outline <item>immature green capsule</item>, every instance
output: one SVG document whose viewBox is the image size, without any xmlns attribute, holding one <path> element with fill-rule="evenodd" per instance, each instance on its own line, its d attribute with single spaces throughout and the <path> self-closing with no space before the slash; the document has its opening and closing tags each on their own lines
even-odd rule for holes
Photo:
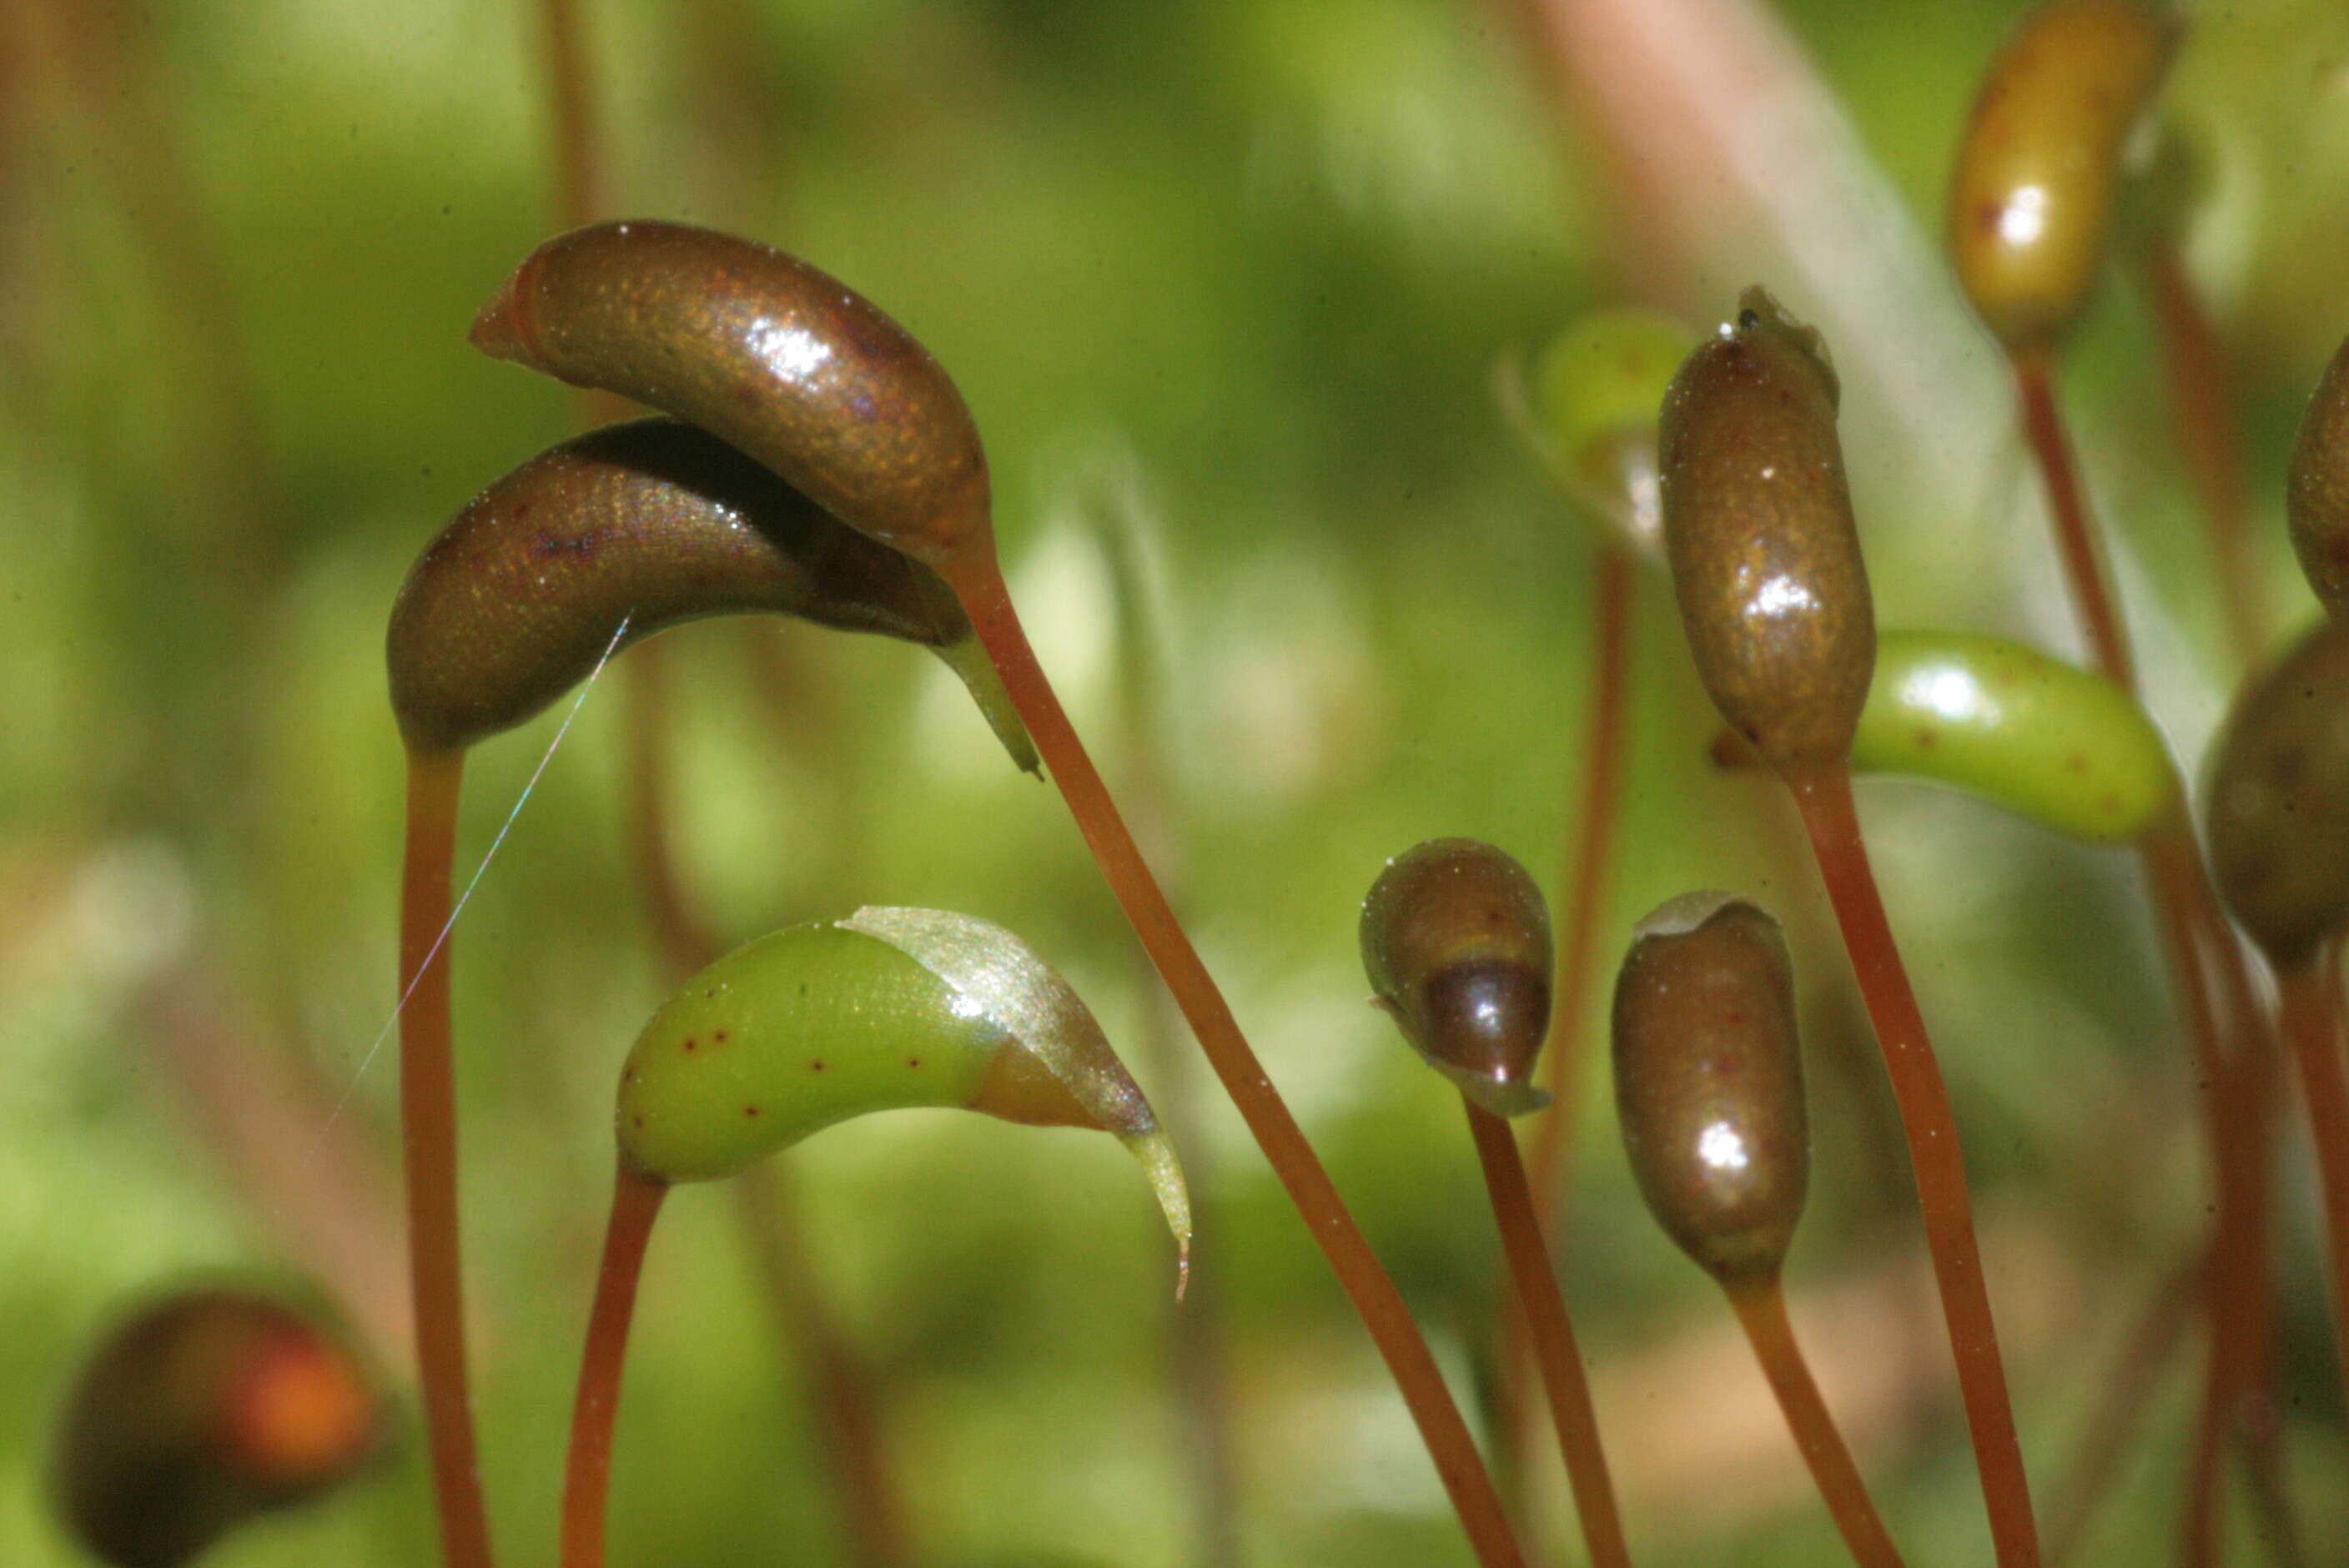
<svg viewBox="0 0 2349 1568">
<path fill-rule="evenodd" d="M 1550 1098 L 1531 1082 L 1549 1014 L 1552 949 L 1547 907 L 1537 884 L 1515 859 L 1480 841 L 1455 837 L 1424 842 L 1389 861 L 1364 900 L 1359 931 L 1362 960 L 1378 1004 L 1393 1016 L 1408 1042 L 1436 1069 L 1478 1105 L 1498 1116 L 1512 1117 L 1546 1107 Z"/>
<path fill-rule="evenodd" d="M 2161 737 L 2137 704 L 2116 684 L 2023 645 L 1994 637 L 1951 632 L 1889 631 L 1879 633 L 1873 681 L 1851 748 L 1855 773 L 1902 775 L 1955 787 L 2067 835 L 2095 841 L 2126 841 L 2143 832 L 2175 797 L 2176 775 Z"/>
<path fill-rule="evenodd" d="M 1024 1124 L 1095 1128 L 1116 1135 L 1143 1164 L 1175 1237 L 1187 1252 L 1191 1216 L 1179 1161 L 1145 1099 L 1070 985 L 1007 930 L 973 917 L 932 910 L 866 907 L 843 921 L 790 927 L 738 948 L 692 978 L 653 1016 L 627 1057 L 618 1095 L 616 1130 L 623 1158 L 644 1174 L 669 1183 L 724 1178 L 838 1121 L 876 1110 L 926 1106 L 968 1109 Z"/>
<path fill-rule="evenodd" d="M 1016 763 L 1033 772 L 1036 752 L 952 592 L 932 569 L 849 529 L 767 469 L 706 432 L 671 419 L 653 419 L 605 428 L 551 449 L 481 492 L 422 552 L 402 585 L 391 615 L 386 648 L 393 706 L 408 744 L 420 750 L 456 750 L 529 719 L 587 675 L 626 620 L 623 646 L 684 622 L 728 613 L 780 612 L 842 630 L 878 633 L 928 646 L 964 681 Z"/>
<path fill-rule="evenodd" d="M 1776 1277 L 1807 1197 L 1808 1134 L 1790 959 L 1776 921 L 1751 903 L 1722 892 L 1694 892 L 1662 904 L 1639 923 L 1619 975 L 1613 1007 L 1613 1057 L 1618 1111 L 1629 1161 L 1648 1204 L 1667 1233 L 1697 1263 L 1732 1291 Z"/>
<path fill-rule="evenodd" d="M 1960 283 L 1980 316 L 2011 354 L 2051 348 L 2081 313 L 2096 282 L 2109 242 L 2121 155 L 2168 71 L 2183 25 L 2168 7 L 2125 0 L 2054 0 L 2028 15 L 2008 39 L 1982 83 L 1959 157 L 1949 210 L 1949 239 Z"/>
<path fill-rule="evenodd" d="M 1526 426 L 1546 463 L 1585 510 L 1609 524 L 1625 543 L 1651 559 L 1661 560 L 1663 552 L 1657 442 L 1659 411 L 1672 377 L 1693 346 L 1693 335 L 1677 321 L 1651 310 L 1622 307 L 1590 312 L 1547 346 L 1534 367 Z"/>
<path fill-rule="evenodd" d="M 892 319 L 837 280 L 793 257 L 755 242 L 680 224 L 635 220 L 593 225 L 550 240 L 533 253 L 474 322 L 475 346 L 574 385 L 615 391 L 701 427 L 759 460 L 855 530 L 937 567 L 989 532 L 988 474 L 976 426 L 957 389 L 926 349 Z"/>
<path fill-rule="evenodd" d="M 1666 542 L 1681 613 L 1699 674 L 1725 720 L 1775 768 L 1839 760 L 1847 755 L 1868 694 L 1875 648 L 1873 613 L 1836 431 L 1839 384 L 1819 335 L 1789 317 L 1764 291 L 1754 287 L 1742 295 L 1738 323 L 1695 348 L 1672 381 L 1662 408 L 1661 461 Z"/>
<path fill-rule="evenodd" d="M 370 1381 L 348 1349 L 281 1303 L 246 1293 L 212 1289 L 178 1295 L 152 1305 L 113 1331 L 94 1354 L 64 1406 L 53 1470 L 53 1491 L 64 1519 L 88 1552 L 117 1568 L 176 1568 L 195 1559 L 222 1534 L 265 1511 L 301 1501 L 349 1477 L 376 1449 L 383 1415 Z"/>
<path fill-rule="evenodd" d="M 2307 407 L 2294 446 L 2288 472 L 2287 508 L 2291 536 L 2302 570 L 2317 596 L 2336 619 L 2349 619 L 2349 340 L 2344 340 L 2328 365 Z"/>
<path fill-rule="evenodd" d="M 2296 965 L 2349 922 L 2349 632 L 2328 617 L 2303 637 L 2280 663 L 2244 686 L 2215 746 L 2206 810 L 2211 868 L 2218 891 L 2230 913 L 2280 969 Z"/>
</svg>

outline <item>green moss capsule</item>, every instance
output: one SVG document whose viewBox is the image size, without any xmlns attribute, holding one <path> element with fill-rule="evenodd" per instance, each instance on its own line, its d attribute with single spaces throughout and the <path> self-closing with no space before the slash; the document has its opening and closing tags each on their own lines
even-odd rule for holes
<svg viewBox="0 0 2349 1568">
<path fill-rule="evenodd" d="M 2336 619 L 2349 619 L 2349 340 L 2344 340 L 2328 365 L 2306 409 L 2292 451 L 2288 475 L 2287 508 L 2291 537 L 2302 568 L 2316 595 Z"/>
<path fill-rule="evenodd" d="M 113 1331 L 93 1355 L 65 1404 L 53 1470 L 54 1494 L 67 1524 L 89 1553 L 118 1568 L 181 1568 L 225 1532 L 265 1511 L 309 1499 L 351 1475 L 375 1451 L 383 1415 L 369 1379 L 348 1349 L 286 1305 L 249 1293 L 212 1289 L 177 1295 L 150 1306 Z"/>
<path fill-rule="evenodd" d="M 843 921 L 790 927 L 740 947 L 694 976 L 651 1018 L 628 1056 L 618 1097 L 616 1125 L 623 1158 L 642 1173 L 669 1182 L 720 1179 L 843 1119 L 885 1109 L 962 1107 L 1025 1124 L 1096 1128 L 1116 1135 L 1143 1164 L 1177 1241 L 1188 1249 L 1190 1213 L 1179 1161 L 1147 1103 L 1072 989 L 1005 929 L 965 915 L 920 909 L 867 908 Z"/>
<path fill-rule="evenodd" d="M 779 250 L 690 226 L 639 220 L 591 225 L 549 241 L 533 253 L 475 321 L 471 338 L 479 348 L 578 386 L 605 388 L 690 421 L 755 458 L 858 531 L 936 566 L 989 533 L 989 475 L 975 425 L 959 392 L 928 352 L 890 317 L 834 278 Z"/>
<path fill-rule="evenodd" d="M 1651 1209 L 1675 1243 L 1728 1289 L 1756 1285 L 1777 1275 L 1806 1202 L 1808 1173 L 1807 1124 L 1790 960 L 1777 923 L 1757 906 L 1724 892 L 1696 892 L 1671 901 L 1640 922 L 1619 975 L 1613 1006 L 1613 1058 L 1619 1118 L 1630 1166 Z"/>
<path fill-rule="evenodd" d="M 884 634 L 930 647 L 964 681 L 1015 762 L 1033 772 L 1036 752 L 953 593 L 932 569 L 850 530 L 768 470 L 706 432 L 667 418 L 608 427 L 552 449 L 506 476 L 470 503 L 420 555 L 401 588 L 390 618 L 386 654 L 394 709 L 409 747 L 427 751 L 456 750 L 529 719 L 587 674 L 626 620 L 624 645 L 687 621 L 728 613 L 778 612 L 841 629 Z"/>
<path fill-rule="evenodd" d="M 2280 969 L 2296 965 L 2349 921 L 2349 632 L 2327 618 L 2302 638 L 2277 665 L 2246 684 L 2215 746 L 2205 810 L 2212 874 L 2230 913 Z"/>
<path fill-rule="evenodd" d="M 1836 432 L 1839 385 L 1823 341 L 1757 287 L 1743 295 L 1738 323 L 1696 348 L 1672 381 L 1662 409 L 1661 459 L 1666 543 L 1682 619 L 1699 674 L 1725 720 L 1775 768 L 1837 760 L 1847 754 L 1867 697 L 1875 650 L 1873 613 Z"/>
<path fill-rule="evenodd" d="M 1653 311 L 1625 307 L 1591 312 L 1547 346 L 1534 367 L 1530 393 L 1504 376 L 1503 404 L 1544 462 L 1581 509 L 1640 553 L 1659 561 L 1664 555 L 1656 441 L 1659 411 L 1671 380 L 1693 345 L 1693 335 L 1678 322 Z"/>
<path fill-rule="evenodd" d="M 1949 241 L 1959 280 L 1972 306 L 2003 346 L 2014 354 L 2051 348 L 2084 309 L 2102 268 L 2112 228 L 2120 156 L 2167 73 L 2182 26 L 2170 9 L 2133 0 L 2053 0 L 2026 17 L 2002 46 L 1979 92 L 1958 160 L 1949 209 Z"/>
<path fill-rule="evenodd" d="M 1549 1014 L 1552 949 L 1547 907 L 1537 886 L 1518 862 L 1495 847 L 1469 838 L 1425 841 L 1389 861 L 1363 902 L 1359 944 L 1376 1002 L 1394 1017 L 1405 1037 L 1427 1062 L 1482 1108 L 1506 1118 L 1542 1108 L 1550 1098 L 1530 1081 Z"/>
<path fill-rule="evenodd" d="M 2007 640 L 1963 633 L 1888 631 L 1879 634 L 1874 677 L 1850 753 L 1854 771 L 1912 777 L 1960 789 L 2069 836 L 2098 841 L 2129 841 L 2146 830 L 2174 798 L 2176 777 L 2161 737 L 2139 706 L 2112 682 Z"/>
</svg>

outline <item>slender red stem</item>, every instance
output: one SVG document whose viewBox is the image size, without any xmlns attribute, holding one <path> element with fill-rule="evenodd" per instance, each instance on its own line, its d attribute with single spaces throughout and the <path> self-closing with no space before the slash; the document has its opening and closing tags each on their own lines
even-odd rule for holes
<svg viewBox="0 0 2349 1568">
<path fill-rule="evenodd" d="M 1979 1251 L 1955 1120 L 1928 1034 L 1875 884 L 1850 793 L 1847 767 L 1840 759 L 1826 765 L 1781 770 L 1803 819 L 1888 1070 L 1902 1121 L 1999 1563 L 2002 1568 L 2036 1568 L 2040 1559 L 2038 1542 Z"/>
<path fill-rule="evenodd" d="M 450 961 L 443 939 L 450 915 L 456 810 L 462 778 L 462 753 L 409 754 L 407 823 L 400 924 L 400 1088 L 411 1287 L 424 1413 L 447 1568 L 489 1568 L 492 1558 L 470 1405 L 461 1281 Z"/>
<path fill-rule="evenodd" d="M 981 539 L 942 565 L 1028 727 L 1088 847 L 1213 1068 L 1358 1311 L 1397 1384 L 1481 1564 L 1516 1567 L 1524 1563 L 1481 1457 L 1415 1323 L 1245 1037 L 1162 892 L 1042 670 L 1010 602 L 991 542 Z"/>
<path fill-rule="evenodd" d="M 603 1568 L 605 1557 L 605 1519 L 611 1455 L 626 1346 L 647 1245 L 669 1186 L 634 1170 L 624 1159 L 619 1168 L 574 1404 L 564 1491 L 560 1568 Z"/>
<path fill-rule="evenodd" d="M 2051 520 L 2075 609 L 2099 670 L 2134 694 L 2137 686 L 2128 639 L 2106 581 L 2095 534 L 2086 512 L 2054 395 L 2051 366 L 2044 354 L 2016 355 L 2013 366 L 2026 432 L 2047 489 Z"/>
<path fill-rule="evenodd" d="M 2207 1249 L 2172 1270 L 2147 1305 L 2104 1377 L 2094 1380 L 2100 1397 L 2048 1510 L 2046 1560 L 2049 1568 L 2058 1568 L 2071 1559 L 2117 1476 L 2127 1442 L 2185 1341 L 2193 1305 L 2203 1292 L 2211 1256 Z"/>
<path fill-rule="evenodd" d="M 2349 1392 L 2349 1073 L 2343 1061 L 2344 1025 L 2337 987 L 2328 981 L 2328 972 L 2340 964 L 2340 941 L 2337 937 L 2320 944 L 2314 952 L 2299 962 L 2280 966 L 2279 978 L 2283 1031 L 2298 1067 L 2314 1149 L 2327 1229 L 2327 1260 L 2332 1290 L 2337 1358 L 2345 1390 Z"/>
<path fill-rule="evenodd" d="M 2218 335 L 2172 241 L 2159 237 L 2149 243 L 2145 257 L 2146 277 L 2169 383 L 2171 406 L 2187 476 L 2196 493 L 2236 653 L 2246 666 L 2261 657 L 2266 645 L 2268 619 L 2240 451 L 2231 379 Z"/>
<path fill-rule="evenodd" d="M 560 174 L 563 219 L 573 228 L 595 220 L 605 209 L 605 178 L 583 34 L 578 23 L 576 0 L 540 0 L 542 42 L 548 70 L 556 167 Z"/>
<path fill-rule="evenodd" d="M 1729 1290 L 1729 1298 L 1837 1529 L 1859 1568 L 1902 1568 L 1902 1559 L 1879 1517 L 1859 1470 L 1824 1400 L 1792 1330 L 1780 1282 L 1775 1274 L 1762 1283 Z"/>
<path fill-rule="evenodd" d="M 1628 1568 L 1630 1560 L 1580 1353 L 1543 1236 L 1517 1142 L 1507 1122 L 1464 1099 L 1463 1102 L 1520 1305 L 1526 1315 L 1588 1551 L 1595 1568 Z"/>
</svg>

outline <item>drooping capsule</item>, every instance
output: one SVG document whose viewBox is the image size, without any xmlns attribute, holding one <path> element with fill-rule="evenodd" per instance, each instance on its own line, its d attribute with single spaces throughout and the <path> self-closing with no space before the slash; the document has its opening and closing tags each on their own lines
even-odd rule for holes
<svg viewBox="0 0 2349 1568">
<path fill-rule="evenodd" d="M 634 220 L 592 225 L 552 239 L 533 253 L 476 319 L 471 339 L 480 349 L 573 384 L 614 391 L 703 428 L 761 462 L 854 529 L 937 567 L 989 534 L 989 480 L 978 431 L 960 393 L 929 353 L 895 321 L 835 278 L 772 247 L 687 225 Z"/>
<path fill-rule="evenodd" d="M 376 1449 L 383 1414 L 369 1378 L 347 1347 L 290 1306 L 240 1290 L 206 1289 L 176 1295 L 148 1307 L 114 1330 L 95 1352 L 65 1403 L 53 1466 L 53 1491 L 67 1525 L 90 1553 L 116 1568 L 181 1568 L 224 1533 L 265 1511 L 310 1499 L 351 1475 Z"/>
<path fill-rule="evenodd" d="M 1617 980 L 1612 1026 L 1617 1107 L 1629 1161 L 1647 1203 L 1668 1233 L 1696 1262 L 1732 1291 L 1775 1278 L 1806 1201 L 1808 1134 L 1790 959 L 1777 923 L 1760 908 L 1732 894 L 1705 891 L 1670 901 L 1640 922 Z"/>
<path fill-rule="evenodd" d="M 1874 613 L 1835 429 L 1840 386 L 1820 335 L 1786 315 L 1764 291 L 1754 287 L 1742 295 L 1738 322 L 1695 348 L 1673 380 L 1662 408 L 1661 459 L 1665 538 L 1679 605 L 1698 672 L 1723 718 L 1773 766 L 1783 769 L 1840 759 L 1847 754 L 1867 697 L 1875 652 Z"/>
<path fill-rule="evenodd" d="M 669 418 L 610 426 L 548 449 L 483 491 L 421 552 L 399 591 L 389 622 L 386 655 L 394 708 L 409 745 L 426 751 L 456 750 L 529 719 L 586 676 L 626 622 L 621 646 L 691 620 L 730 613 L 777 612 L 843 630 L 878 633 L 930 647 L 963 680 L 1015 762 L 1032 772 L 1036 753 L 954 594 L 932 569 L 849 529 L 765 469 L 707 433 Z"/>
<path fill-rule="evenodd" d="M 932 910 L 868 907 L 842 921 L 794 926 L 746 944 L 690 979 L 651 1018 L 628 1056 L 617 1099 L 616 1130 L 623 1158 L 641 1173 L 669 1183 L 724 1178 L 840 1120 L 878 1110 L 926 1106 L 965 1108 L 1023 1124 L 1100 1129 L 1119 1138 L 1142 1164 L 1178 1242 L 1187 1250 L 1191 1219 L 1180 1163 L 1143 1095 L 1109 1046 L 1093 1016 L 1066 982 L 1007 930 L 970 916 Z"/>
<path fill-rule="evenodd" d="M 2291 457 L 2286 494 L 2290 534 L 2302 568 L 2316 595 L 2335 619 L 2349 619 L 2349 339 L 2345 339 L 2329 363 L 2307 407 Z"/>
<path fill-rule="evenodd" d="M 1960 789 L 2064 834 L 2094 841 L 2125 841 L 2143 832 L 2176 796 L 2176 774 L 2161 737 L 2139 705 L 2116 684 L 2020 644 L 1974 634 L 1936 631 L 1879 632 L 1874 676 L 1850 753 L 1853 772 L 1912 777 Z"/>
<path fill-rule="evenodd" d="M 1960 283 L 1977 313 L 2010 354 L 2044 352 L 2066 332 L 2091 296 L 2109 245 L 2123 152 L 2165 77 L 2182 30 L 2179 17 L 2167 6 L 2131 0 L 2054 0 L 2025 17 L 2000 50 L 1977 97 L 1956 168 L 1949 211 L 1949 241 Z"/>
<path fill-rule="evenodd" d="M 2205 820 L 2213 879 L 2231 915 L 2280 969 L 2294 966 L 2349 922 L 2349 632 L 2328 617 L 2314 627 L 2277 664 L 2244 686 L 2213 749 Z"/>
<path fill-rule="evenodd" d="M 1531 1081 L 1549 1016 L 1552 946 L 1546 903 L 1530 875 L 1512 857 L 1479 840 L 1457 838 L 1425 841 L 1389 861 L 1363 901 L 1359 945 L 1376 1002 L 1393 1016 L 1407 1040 L 1430 1065 L 1485 1110 L 1508 1118 L 1543 1108 L 1550 1099 Z"/>
<path fill-rule="evenodd" d="M 1631 306 L 1589 312 L 1552 340 L 1534 365 L 1529 393 L 1504 380 L 1505 408 L 1522 423 L 1524 434 L 1582 511 L 1608 526 L 1620 542 L 1653 561 L 1663 557 L 1657 429 L 1661 407 L 1673 375 L 1692 347 L 1693 335 L 1677 321 L 1658 313 Z"/>
</svg>

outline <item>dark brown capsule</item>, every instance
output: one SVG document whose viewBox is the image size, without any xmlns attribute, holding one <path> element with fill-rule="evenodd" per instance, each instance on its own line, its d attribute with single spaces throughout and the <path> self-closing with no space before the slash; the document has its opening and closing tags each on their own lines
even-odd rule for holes
<svg viewBox="0 0 2349 1568">
<path fill-rule="evenodd" d="M 2245 686 L 2214 748 L 2206 813 L 2212 872 L 2220 893 L 2233 917 L 2280 968 L 2298 964 L 2349 921 L 2349 632 L 2328 617 L 2303 637 L 2280 663 Z"/>
<path fill-rule="evenodd" d="M 1722 892 L 1698 892 L 1669 902 L 1640 922 L 1618 978 L 1613 1007 L 1613 1057 L 1619 1117 L 1630 1165 L 1651 1211 L 1679 1246 L 1729 1289 L 1759 1284 L 1777 1275 L 1806 1202 L 1808 1170 L 1807 1124 L 1790 960 L 1777 923 L 1753 903 Z"/>
<path fill-rule="evenodd" d="M 2287 504 L 2291 537 L 2303 572 L 2316 594 L 2335 619 L 2349 619 L 2349 340 L 2344 340 L 2326 368 L 2306 409 L 2292 452 L 2288 476 Z"/>
<path fill-rule="evenodd" d="M 1742 296 L 1738 324 L 1696 347 L 1675 377 L 1662 405 L 1661 454 L 1665 541 L 1682 619 L 1699 674 L 1725 720 L 1775 768 L 1835 761 L 1847 756 L 1867 697 L 1875 654 L 1874 615 L 1835 428 L 1840 387 L 1819 334 L 1787 316 L 1764 290 L 1754 288 Z"/>
<path fill-rule="evenodd" d="M 1364 901 L 1359 932 L 1364 967 L 1378 1003 L 1394 1017 L 1409 1043 L 1436 1069 L 1481 1107 L 1505 1118 L 1540 1109 L 1549 1099 L 1530 1081 L 1549 1019 L 1552 949 L 1547 906 L 1536 882 L 1512 857 L 1480 841 L 1458 838 L 1426 841 L 1389 861 Z"/>
<path fill-rule="evenodd" d="M 2170 8 L 2129 0 L 2054 0 L 2027 15 L 2002 47 L 1978 94 L 1955 170 L 1949 216 L 1949 239 L 1959 281 L 1978 314 L 2010 353 L 2041 352 L 2052 347 L 2085 307 L 2101 272 L 2113 226 L 2122 153 L 2167 73 L 2181 32 L 2181 21 Z"/>
<path fill-rule="evenodd" d="M 578 386 L 609 389 L 699 426 L 757 459 L 857 531 L 939 567 L 989 537 L 989 479 L 977 428 L 958 390 L 925 348 L 882 311 L 823 272 L 766 245 L 680 224 L 631 220 L 588 226 L 549 241 L 530 255 L 474 323 L 471 338 L 479 348 Z"/>
<path fill-rule="evenodd" d="M 844 630 L 879 633 L 931 647 L 965 681 L 1015 760 L 1032 771 L 1036 755 L 952 592 L 933 569 L 853 531 L 768 470 L 709 433 L 667 418 L 610 427 L 553 448 L 495 483 L 466 507 L 414 563 L 393 607 L 386 649 L 393 705 L 408 745 L 421 751 L 456 751 L 533 717 L 589 673 L 626 619 L 622 646 L 689 620 L 729 613 L 779 612 Z"/>
<path fill-rule="evenodd" d="M 367 1379 L 348 1350 L 283 1305 L 245 1294 L 212 1290 L 178 1295 L 148 1309 L 116 1330 L 95 1354 L 64 1407 L 53 1473 L 53 1492 L 66 1522 L 88 1552 L 117 1568 L 181 1568 L 227 1531 L 260 1513 L 311 1497 L 354 1473 L 378 1445 L 382 1412 Z"/>
</svg>

